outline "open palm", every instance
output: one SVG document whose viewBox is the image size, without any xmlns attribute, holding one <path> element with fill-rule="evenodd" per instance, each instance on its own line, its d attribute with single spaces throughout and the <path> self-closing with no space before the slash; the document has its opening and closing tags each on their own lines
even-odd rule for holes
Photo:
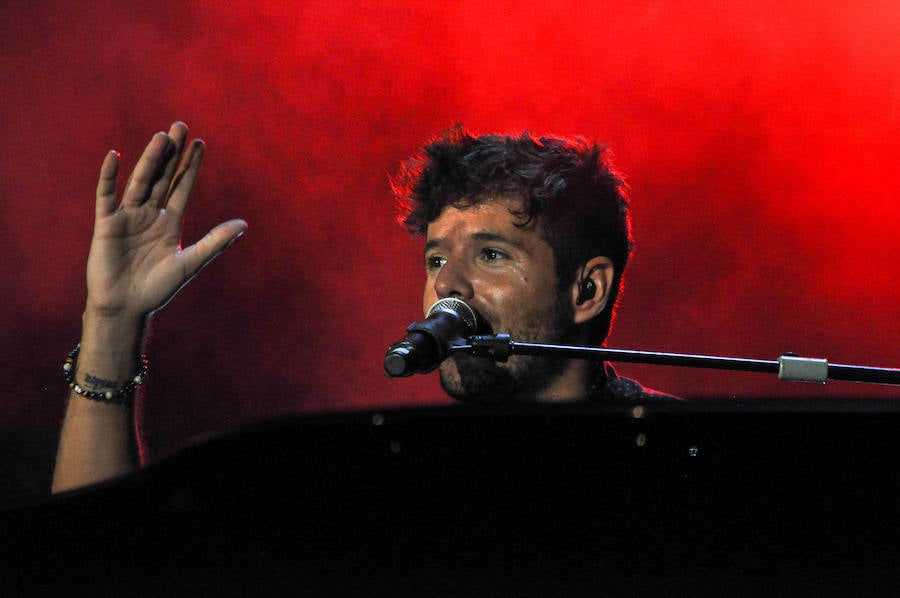
<svg viewBox="0 0 900 598">
<path fill-rule="evenodd" d="M 206 264 L 219 254 L 247 228 L 242 220 L 231 220 L 216 227 L 195 244 L 182 248 L 180 242 L 183 218 L 204 154 L 204 142 L 195 139 L 185 148 L 188 127 L 179 122 L 172 125 L 168 133 L 156 133 L 148 144 L 126 186 L 120 203 L 115 193 L 119 162 L 118 153 L 110 152 L 103 162 L 97 189 L 95 228 L 87 268 L 88 302 L 91 309 L 108 316 L 144 317 L 163 306 Z"/>
</svg>

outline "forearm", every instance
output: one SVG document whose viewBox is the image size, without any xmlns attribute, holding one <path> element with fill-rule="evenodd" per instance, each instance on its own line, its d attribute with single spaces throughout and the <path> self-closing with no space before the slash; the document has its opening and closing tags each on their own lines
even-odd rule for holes
<svg viewBox="0 0 900 598">
<path fill-rule="evenodd" d="M 138 455 L 134 425 L 133 400 L 121 404 L 88 399 L 74 392 L 70 395 L 62 428 L 52 489 L 55 493 L 111 479 L 131 472 L 138 467 Z M 100 315 L 89 308 L 84 312 L 81 350 L 76 363 L 75 381 L 86 389 L 96 391 L 116 391 L 133 378 L 136 373 L 147 321 L 139 317 L 115 317 Z"/>
</svg>

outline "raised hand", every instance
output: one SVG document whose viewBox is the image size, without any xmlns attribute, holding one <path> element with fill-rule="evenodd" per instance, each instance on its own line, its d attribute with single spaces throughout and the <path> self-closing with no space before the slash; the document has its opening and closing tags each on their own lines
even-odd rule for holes
<svg viewBox="0 0 900 598">
<path fill-rule="evenodd" d="M 74 375 L 78 387 L 105 397 L 121 391 L 135 375 L 150 314 L 162 307 L 200 270 L 246 230 L 246 222 L 236 219 L 218 225 L 198 242 L 183 249 L 180 244 L 183 218 L 205 150 L 202 141 L 195 140 L 186 147 L 187 127 L 178 121 L 165 133 L 156 133 L 148 144 L 124 190 L 120 203 L 115 194 L 119 163 L 118 153 L 109 152 L 102 165 L 97 189 L 95 226 L 87 267 L 88 298 L 82 321 L 81 349 Z M 63 423 L 53 482 L 54 491 L 62 491 L 127 474 L 138 465 L 132 403 L 92 400 L 73 390 Z"/>
<path fill-rule="evenodd" d="M 196 180 L 204 152 L 204 143 L 196 138 L 185 148 L 188 132 L 184 123 L 177 122 L 165 133 L 156 133 L 147 146 L 125 188 L 121 203 L 115 193 L 119 163 L 118 154 L 110 151 L 102 164 L 97 190 L 95 229 L 87 267 L 88 301 L 87 309 L 100 316 L 133 319 L 147 316 L 164 305 L 201 269 L 245 231 L 246 223 L 241 220 L 231 220 L 216 227 L 198 242 L 183 249 L 180 244 L 183 216 Z"/>
</svg>

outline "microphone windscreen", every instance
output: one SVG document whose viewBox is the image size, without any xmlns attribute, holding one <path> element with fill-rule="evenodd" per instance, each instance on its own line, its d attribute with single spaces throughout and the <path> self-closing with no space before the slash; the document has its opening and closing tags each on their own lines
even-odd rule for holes
<svg viewBox="0 0 900 598">
<path fill-rule="evenodd" d="M 476 311 L 463 300 L 453 297 L 449 297 L 438 300 L 428 310 L 426 314 L 426 319 L 438 311 L 453 312 L 457 314 L 464 328 L 461 332 L 461 336 L 464 337 L 475 334 L 479 326 L 479 319 Z"/>
</svg>

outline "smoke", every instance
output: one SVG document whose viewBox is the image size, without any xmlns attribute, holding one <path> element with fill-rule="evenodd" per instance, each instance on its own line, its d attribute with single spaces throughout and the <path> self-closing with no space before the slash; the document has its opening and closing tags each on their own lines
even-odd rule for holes
<svg viewBox="0 0 900 598">
<path fill-rule="evenodd" d="M 621 347 L 773 358 L 787 349 L 849 363 L 897 366 L 897 189 L 900 8 L 887 1 L 852 7 L 828 3 L 723 2 L 545 3 L 357 2 L 305 2 L 5 3 L 0 58 L 4 98 L 0 109 L 4 304 L 2 358 L 5 385 L 22 391 L 5 399 L 4 428 L 55 429 L 66 393 L 56 367 L 78 335 L 96 173 L 105 151 L 118 148 L 129 169 L 152 133 L 181 118 L 209 144 L 205 165 L 186 223 L 186 243 L 228 217 L 247 218 L 250 231 L 159 314 L 150 343 L 153 369 L 143 412 L 148 441 L 156 452 L 178 445 L 191 435 L 285 412 L 446 402 L 433 378 L 386 380 L 380 356 L 421 311 L 421 246 L 396 224 L 386 177 L 403 158 L 440 129 L 459 121 L 476 132 L 530 130 L 536 134 L 580 135 L 608 143 L 632 186 L 637 247 L 611 343 Z M 843 396 L 889 396 L 888 390 L 839 384 L 828 389 L 780 385 L 760 377 L 644 367 L 621 367 L 651 385 L 686 396 L 831 394 Z"/>
</svg>

